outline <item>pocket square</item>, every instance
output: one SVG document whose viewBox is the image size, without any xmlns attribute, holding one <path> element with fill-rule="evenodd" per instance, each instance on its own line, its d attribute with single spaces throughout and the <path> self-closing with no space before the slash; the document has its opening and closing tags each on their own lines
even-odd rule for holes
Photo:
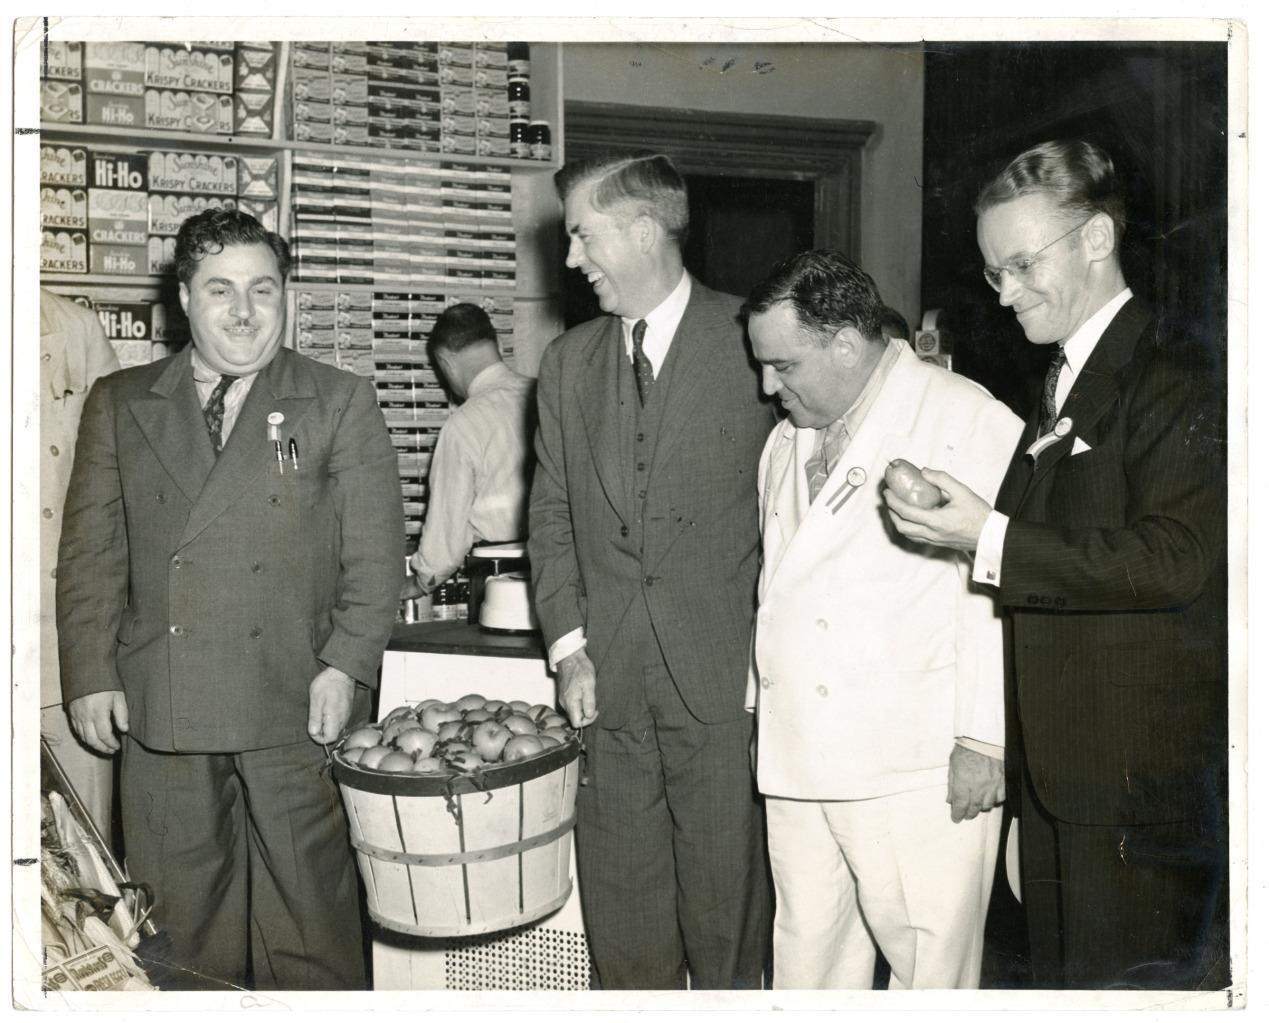
<svg viewBox="0 0 1269 1023">
<path fill-rule="evenodd" d="M 1091 450 L 1090 446 L 1080 438 L 1077 436 L 1074 440 L 1071 455 L 1077 455 Z"/>
</svg>

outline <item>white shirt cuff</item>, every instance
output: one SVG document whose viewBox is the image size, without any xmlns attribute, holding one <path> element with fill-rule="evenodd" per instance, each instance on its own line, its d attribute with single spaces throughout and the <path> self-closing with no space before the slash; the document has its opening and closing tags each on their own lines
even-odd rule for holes
<svg viewBox="0 0 1269 1023">
<path fill-rule="evenodd" d="M 585 634 L 583 628 L 577 628 L 561 637 L 552 644 L 548 652 L 548 661 L 551 672 L 555 671 L 560 661 L 586 646 Z"/>
<path fill-rule="evenodd" d="M 991 511 L 979 537 L 975 554 L 972 577 L 975 582 L 996 586 L 1000 585 L 1001 568 L 1005 535 L 1009 522 L 1008 517 L 996 511 Z"/>
<path fill-rule="evenodd" d="M 1005 747 L 963 736 L 958 736 L 955 740 L 956 744 L 983 755 L 999 760 L 1004 760 Z"/>
</svg>

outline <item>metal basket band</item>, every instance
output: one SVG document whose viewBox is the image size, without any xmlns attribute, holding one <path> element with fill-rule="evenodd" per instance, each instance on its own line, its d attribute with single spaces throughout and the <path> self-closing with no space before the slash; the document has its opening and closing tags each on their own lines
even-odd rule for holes
<svg viewBox="0 0 1269 1023">
<path fill-rule="evenodd" d="M 573 829 L 577 817 L 573 816 L 549 831 L 518 841 L 490 848 L 441 854 L 433 853 L 413 853 L 382 848 L 356 838 L 350 838 L 354 849 L 378 860 L 421 866 L 448 866 L 499 859 L 552 843 Z"/>
</svg>

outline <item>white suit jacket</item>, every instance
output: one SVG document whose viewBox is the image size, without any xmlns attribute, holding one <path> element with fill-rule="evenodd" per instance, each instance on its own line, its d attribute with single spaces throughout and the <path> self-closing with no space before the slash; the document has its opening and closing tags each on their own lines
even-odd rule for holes
<svg viewBox="0 0 1269 1023">
<path fill-rule="evenodd" d="M 918 359 L 904 342 L 894 341 L 902 350 L 873 405 L 814 503 L 810 505 L 804 466 L 814 447 L 816 431 L 781 422 L 770 434 L 760 463 L 759 488 L 763 552 L 753 663 L 746 702 L 758 718 L 757 782 L 763 794 L 788 798 L 830 800 L 866 798 L 946 783 L 948 756 L 957 735 L 1004 745 L 1002 629 L 990 594 L 971 589 L 969 559 L 960 553 L 905 541 L 891 528 L 880 493 L 886 466 L 895 457 L 948 472 L 992 503 L 1023 426 L 1015 414 L 971 381 Z M 834 514 L 842 484 L 865 477 Z"/>
</svg>

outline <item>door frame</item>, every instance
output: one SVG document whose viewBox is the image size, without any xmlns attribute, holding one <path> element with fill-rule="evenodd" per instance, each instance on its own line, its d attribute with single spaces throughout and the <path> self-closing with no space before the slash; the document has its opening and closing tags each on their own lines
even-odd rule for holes
<svg viewBox="0 0 1269 1023">
<path fill-rule="evenodd" d="M 878 127 L 874 121 L 832 119 L 725 112 L 566 100 L 564 106 L 568 161 L 639 151 L 665 153 L 683 174 L 799 180 L 814 182 L 814 235 L 816 247 L 840 249 L 856 262 L 860 260 L 863 150 Z"/>
</svg>

